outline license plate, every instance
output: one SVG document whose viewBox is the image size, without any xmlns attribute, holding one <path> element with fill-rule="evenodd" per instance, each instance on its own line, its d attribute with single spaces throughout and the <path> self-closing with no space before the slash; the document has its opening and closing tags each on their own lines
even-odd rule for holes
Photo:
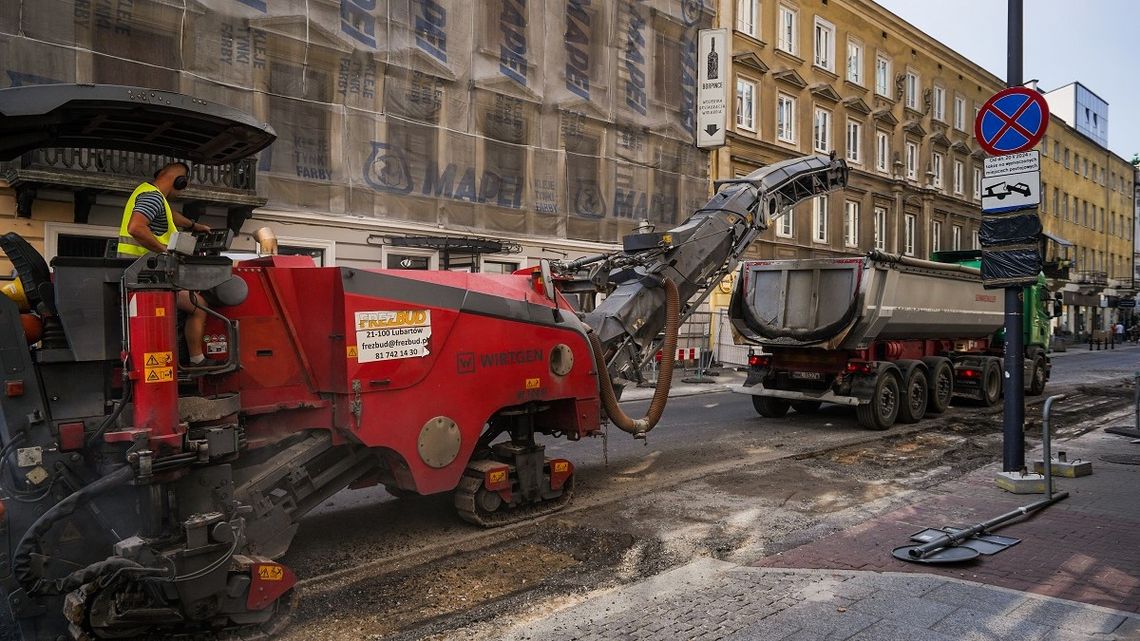
<svg viewBox="0 0 1140 641">
<path fill-rule="evenodd" d="M 803 380 L 812 380 L 816 381 L 823 380 L 823 373 L 819 372 L 794 371 L 789 374 L 791 374 L 791 378 Z"/>
</svg>

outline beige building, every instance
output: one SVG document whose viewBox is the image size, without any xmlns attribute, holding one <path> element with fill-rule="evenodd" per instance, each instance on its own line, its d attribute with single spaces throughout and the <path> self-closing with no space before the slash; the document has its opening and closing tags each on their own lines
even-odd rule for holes
<svg viewBox="0 0 1140 641">
<path fill-rule="evenodd" d="M 1135 210 L 1134 169 L 1128 161 L 1101 146 L 1060 118 L 1053 116 L 1040 146 L 1042 175 L 1042 202 L 1039 209 L 1045 232 L 1054 238 L 1046 245 L 1046 273 L 1062 293 L 1067 312 L 1058 324 L 1059 330 L 1081 334 L 1104 327 L 1118 318 L 1116 303 L 1121 298 L 1133 298 L 1136 292 L 1133 277 L 1133 231 Z"/>
<path fill-rule="evenodd" d="M 980 217 L 980 185 L 985 154 L 972 135 L 977 111 L 1005 82 L 882 7 L 867 0 L 798 1 L 794 0 L 721 0 L 719 25 L 734 29 L 733 58 L 735 92 L 726 145 L 713 155 L 711 173 L 718 179 L 742 176 L 762 166 L 797 155 L 835 152 L 851 169 L 849 189 L 803 204 L 764 233 L 750 252 L 756 257 L 803 257 L 866 253 L 873 249 L 927 258 L 934 251 L 977 248 Z M 1067 254 L 1056 241 L 1046 253 L 1074 259 L 1080 272 L 1096 272 L 1100 288 L 1109 285 L 1107 273 L 1124 276 L 1130 271 L 1131 176 L 1121 159 L 1059 120 L 1049 128 L 1049 139 L 1081 157 L 1080 169 L 1057 172 L 1052 160 L 1042 162 L 1049 195 L 1056 186 L 1082 207 L 1080 221 L 1053 216 L 1050 202 L 1042 219 L 1047 233 L 1073 243 Z M 1090 305 L 1102 292 L 1082 288 L 1083 298 L 1069 294 L 1071 327 L 1092 314 L 1076 312 L 1078 304 Z M 1106 177 L 1092 179 L 1094 164 Z M 1090 207 L 1088 224 L 1083 217 L 1083 207 Z"/>
</svg>

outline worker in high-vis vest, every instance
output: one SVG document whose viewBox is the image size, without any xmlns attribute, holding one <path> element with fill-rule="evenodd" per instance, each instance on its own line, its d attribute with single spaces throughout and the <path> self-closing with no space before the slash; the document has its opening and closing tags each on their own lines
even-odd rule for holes
<svg viewBox="0 0 1140 641">
<path fill-rule="evenodd" d="M 167 199 L 185 189 L 189 182 L 189 166 L 182 162 L 172 162 L 156 171 L 152 181 L 140 184 L 132 194 L 125 205 L 119 233 L 118 257 L 137 258 L 150 252 L 165 253 L 171 236 L 176 229 L 188 231 L 209 231 L 211 227 L 192 221 L 171 208 Z M 203 352 L 203 337 L 207 315 L 205 302 L 197 292 L 179 290 L 176 296 L 178 309 L 188 314 L 184 330 L 191 365 L 201 365 L 206 361 Z"/>
</svg>

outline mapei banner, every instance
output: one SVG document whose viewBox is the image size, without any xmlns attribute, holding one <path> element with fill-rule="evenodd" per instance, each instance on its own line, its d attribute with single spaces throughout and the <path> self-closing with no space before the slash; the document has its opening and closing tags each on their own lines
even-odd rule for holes
<svg viewBox="0 0 1140 641">
<path fill-rule="evenodd" d="M 390 217 L 486 232 L 499 231 L 611 241 L 639 219 L 670 225 L 708 200 L 707 156 L 693 147 L 698 31 L 711 25 L 712 0 L 8 0 L 0 5 L 0 87 L 59 82 L 115 83 L 172 90 L 237 107 L 271 123 L 281 137 L 259 158 L 260 184 L 272 207 L 327 213 Z"/>
</svg>

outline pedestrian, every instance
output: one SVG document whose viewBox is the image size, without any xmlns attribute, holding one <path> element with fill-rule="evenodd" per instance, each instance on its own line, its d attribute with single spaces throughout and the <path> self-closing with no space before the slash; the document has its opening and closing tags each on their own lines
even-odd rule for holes
<svg viewBox="0 0 1140 641">
<path fill-rule="evenodd" d="M 1115 342 L 1123 344 L 1124 340 L 1124 326 L 1122 322 L 1118 321 L 1115 326 L 1114 330 L 1115 334 Z"/>
</svg>

